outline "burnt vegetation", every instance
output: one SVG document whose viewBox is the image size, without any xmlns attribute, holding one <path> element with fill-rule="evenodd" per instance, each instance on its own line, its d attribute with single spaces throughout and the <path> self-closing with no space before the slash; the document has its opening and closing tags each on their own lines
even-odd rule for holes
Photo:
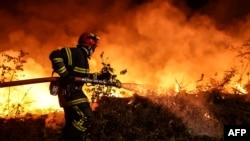
<svg viewBox="0 0 250 141">
<path fill-rule="evenodd" d="M 136 95 L 130 98 L 125 98 L 103 97 L 99 102 L 99 107 L 94 111 L 95 119 L 93 124 L 89 131 L 90 135 L 88 136 L 94 141 L 136 141 L 164 141 L 168 140 L 181 141 L 219 141 L 223 140 L 223 137 L 214 132 L 224 132 L 223 131 L 222 125 L 243 124 L 250 124 L 250 116 L 249 111 L 250 107 L 250 103 L 245 101 L 246 96 L 238 96 L 240 95 L 224 98 L 220 94 L 215 91 L 208 94 L 202 94 L 198 97 L 194 95 L 186 95 L 184 94 L 176 96 L 163 96 L 161 97 L 153 96 L 149 98 Z M 0 141 L 57 141 L 60 137 L 60 131 L 63 124 L 57 124 L 56 118 L 51 121 L 58 125 L 57 128 L 53 128 L 46 125 L 46 121 L 50 115 L 26 115 L 21 118 L 0 119 Z M 198 133 L 200 129 L 203 130 L 202 126 L 209 132 L 210 129 L 215 131 L 208 134 Z M 204 116 L 204 110 L 208 110 L 212 118 L 208 118 Z M 196 101 L 204 105 L 205 109 L 197 107 Z"/>
</svg>

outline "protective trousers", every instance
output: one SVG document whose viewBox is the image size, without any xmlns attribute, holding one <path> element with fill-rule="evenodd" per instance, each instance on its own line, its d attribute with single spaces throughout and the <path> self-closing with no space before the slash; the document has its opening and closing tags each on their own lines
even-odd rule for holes
<svg viewBox="0 0 250 141">
<path fill-rule="evenodd" d="M 63 137 L 63 141 L 86 141 L 87 136 L 87 132 L 86 131 L 90 125 L 93 119 L 93 115 L 92 111 L 88 102 L 84 102 L 75 105 L 67 106 L 64 107 L 65 121 L 65 125 L 62 132 Z"/>
</svg>

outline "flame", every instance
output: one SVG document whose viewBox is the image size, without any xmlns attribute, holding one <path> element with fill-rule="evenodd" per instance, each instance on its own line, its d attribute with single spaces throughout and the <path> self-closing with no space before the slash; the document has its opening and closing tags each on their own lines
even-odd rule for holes
<svg viewBox="0 0 250 141">
<path fill-rule="evenodd" d="M 175 91 L 176 93 L 180 92 L 180 87 L 177 83 L 175 86 Z"/>
<path fill-rule="evenodd" d="M 50 95 L 49 90 L 49 83 L 44 83 L 42 84 L 34 84 L 18 86 L 5 88 L 1 88 L 0 91 L 1 95 L 0 96 L 0 111 L 2 111 L 0 115 L 0 117 L 8 116 L 12 117 L 13 116 L 22 116 L 28 113 L 35 114 L 45 114 L 49 113 L 53 111 L 60 111 L 61 109 L 59 106 L 58 102 L 57 97 Z M 27 62 L 24 66 L 24 71 L 18 71 L 14 69 L 17 72 L 11 72 L 16 76 L 21 78 L 18 79 L 25 79 L 41 77 L 45 76 L 45 72 L 42 66 L 35 62 L 35 60 L 31 58 L 27 58 L 26 60 Z M 16 57 L 18 53 L 12 50 L 4 52 L 11 56 Z M 4 64 L 11 67 L 13 67 L 10 65 L 15 65 L 10 62 Z M 5 73 L 6 77 L 8 74 Z M 8 78 L 7 81 L 9 81 Z"/>
<path fill-rule="evenodd" d="M 101 66 L 101 61 L 98 56 L 104 51 L 107 56 L 107 61 L 112 64 L 117 71 L 125 68 L 129 71 L 126 75 L 117 77 L 123 82 L 142 84 L 148 84 L 145 88 L 139 87 L 137 92 L 145 93 L 151 87 L 148 85 L 155 85 L 164 88 L 158 91 L 164 93 L 165 88 L 174 89 L 174 92 L 179 92 L 183 90 L 192 91 L 196 89 L 196 81 L 200 74 L 204 74 L 203 87 L 206 90 L 212 79 L 220 81 L 219 76 L 232 67 L 237 68 L 241 72 L 234 77 L 242 77 L 242 82 L 248 81 L 248 76 L 244 75 L 249 71 L 247 56 L 236 57 L 241 48 L 247 49 L 250 44 L 245 44 L 249 39 L 250 22 L 249 13 L 249 8 L 244 5 L 249 5 L 249 1 L 231 1 L 221 0 L 218 2 L 207 1 L 197 8 L 188 5 L 182 1 L 174 2 L 170 0 L 163 1 L 159 0 L 149 1 L 113 1 L 109 3 L 102 1 L 95 2 L 89 1 L 85 3 L 77 2 L 69 2 L 64 0 L 60 1 L 60 6 L 54 2 L 46 1 L 36 3 L 27 1 L 10 5 L 6 2 L 2 3 L 0 12 L 2 29 L 0 34 L 1 40 L 1 47 L 0 51 L 17 50 L 23 49 L 30 54 L 29 62 L 23 73 L 26 78 L 50 76 L 52 71 L 50 62 L 48 58 L 49 54 L 52 50 L 67 46 L 75 46 L 79 35 L 86 30 L 96 32 L 101 38 L 99 47 L 97 48 L 90 61 L 90 69 L 94 72 L 99 71 Z M 26 106 L 29 111 L 33 109 L 58 108 L 56 97 L 49 96 L 48 89 L 48 84 L 36 84 L 20 87 L 10 88 L 11 92 L 10 100 L 21 103 L 23 94 L 28 93 L 25 99 L 28 103 L 33 103 Z M 9 88 L 5 89 L 1 89 L 1 107 L 4 111 L 8 98 Z M 245 93 L 237 84 L 235 88 Z M 226 89 L 230 89 L 236 85 L 231 84 Z M 175 85 L 177 80 L 179 86 Z M 63 12 L 60 7 L 64 7 Z M 23 106 L 29 104 L 20 104 Z"/>
<path fill-rule="evenodd" d="M 240 94 L 248 94 L 247 90 L 245 90 L 238 82 L 235 86 L 237 91 L 238 89 L 239 93 Z"/>
</svg>

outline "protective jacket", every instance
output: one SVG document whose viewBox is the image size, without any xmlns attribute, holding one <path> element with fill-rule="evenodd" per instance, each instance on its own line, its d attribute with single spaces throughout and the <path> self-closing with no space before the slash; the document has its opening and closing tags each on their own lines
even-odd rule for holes
<svg viewBox="0 0 250 141">
<path fill-rule="evenodd" d="M 87 77 L 93 79 L 98 79 L 97 73 L 89 73 L 89 69 L 88 58 L 86 52 L 82 48 L 72 47 L 68 47 L 64 48 L 61 48 L 63 49 L 53 51 L 50 55 L 50 59 L 52 63 L 52 67 L 54 71 L 62 77 L 68 75 L 72 77 Z M 59 102 L 62 107 L 69 105 L 76 104 L 83 102 L 88 102 L 86 95 L 85 95 L 81 92 L 77 92 L 77 90 L 82 91 L 83 82 L 75 82 L 71 81 L 73 82 L 66 82 L 67 85 L 63 85 L 65 84 L 65 82 L 61 82 L 61 86 L 60 87 L 65 91 L 60 93 L 59 96 Z"/>
</svg>

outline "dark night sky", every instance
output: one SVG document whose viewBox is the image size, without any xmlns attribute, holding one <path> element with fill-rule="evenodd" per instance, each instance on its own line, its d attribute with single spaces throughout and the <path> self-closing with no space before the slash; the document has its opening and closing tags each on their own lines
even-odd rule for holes
<svg viewBox="0 0 250 141">
<path fill-rule="evenodd" d="M 180 7 L 184 5 L 185 6 L 187 6 L 191 15 L 195 13 L 199 13 L 202 14 L 207 15 L 217 21 L 218 25 L 225 25 L 229 24 L 233 22 L 234 23 L 247 17 L 250 13 L 250 1 L 248 0 L 237 0 L 239 1 L 231 0 L 179 0 L 178 3 L 175 4 Z"/>
</svg>

